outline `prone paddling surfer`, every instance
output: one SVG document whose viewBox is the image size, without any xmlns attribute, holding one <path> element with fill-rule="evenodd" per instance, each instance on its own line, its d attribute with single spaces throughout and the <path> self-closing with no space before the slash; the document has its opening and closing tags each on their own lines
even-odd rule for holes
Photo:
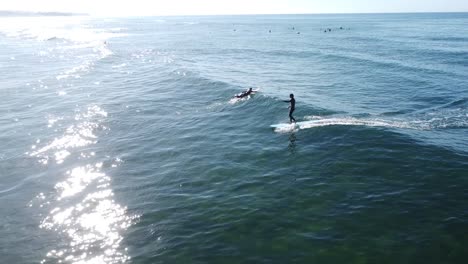
<svg viewBox="0 0 468 264">
<path fill-rule="evenodd" d="M 291 93 L 290 96 L 290 100 L 286 100 L 282 102 L 286 102 L 290 103 L 289 109 L 289 113 L 290 123 L 294 122 L 295 123 L 296 121 L 294 117 L 292 115 L 295 110 L 295 101 L 294 94 Z"/>
<path fill-rule="evenodd" d="M 241 93 L 237 95 L 234 96 L 237 98 L 241 98 L 251 95 L 253 92 L 252 88 L 250 87 L 248 90 Z"/>
</svg>

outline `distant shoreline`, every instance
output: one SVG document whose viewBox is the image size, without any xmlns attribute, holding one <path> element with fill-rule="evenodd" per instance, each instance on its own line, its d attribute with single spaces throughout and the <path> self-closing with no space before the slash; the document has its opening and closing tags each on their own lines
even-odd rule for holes
<svg viewBox="0 0 468 264">
<path fill-rule="evenodd" d="M 88 16 L 88 14 L 84 13 L 79 13 L 59 12 L 38 12 L 18 11 L 10 11 L 0 10 L 0 17 L 24 17 L 45 16 Z"/>
</svg>

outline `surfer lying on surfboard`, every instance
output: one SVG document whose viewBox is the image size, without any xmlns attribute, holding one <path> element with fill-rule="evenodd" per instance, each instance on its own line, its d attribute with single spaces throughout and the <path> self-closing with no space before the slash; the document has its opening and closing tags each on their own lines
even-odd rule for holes
<svg viewBox="0 0 468 264">
<path fill-rule="evenodd" d="M 251 87 L 246 91 L 244 91 L 241 93 L 234 96 L 237 98 L 242 98 L 250 95 L 254 92 Z"/>
<path fill-rule="evenodd" d="M 290 100 L 286 100 L 282 102 L 286 102 L 290 103 L 289 110 L 289 114 L 290 122 L 291 124 L 294 120 L 294 124 L 296 122 L 295 118 L 292 115 L 292 114 L 295 110 L 295 101 L 294 94 L 291 93 L 290 96 Z"/>
</svg>

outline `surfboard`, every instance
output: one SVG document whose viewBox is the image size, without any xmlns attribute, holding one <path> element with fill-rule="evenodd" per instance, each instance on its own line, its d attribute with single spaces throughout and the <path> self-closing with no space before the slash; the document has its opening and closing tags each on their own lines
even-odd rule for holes
<svg viewBox="0 0 468 264">
<path fill-rule="evenodd" d="M 231 98 L 229 102 L 230 104 L 234 104 L 240 101 L 248 100 L 249 99 L 261 89 L 255 89 L 257 90 L 252 90 L 252 93 L 249 95 L 244 97 L 238 98 L 240 97 L 235 97 L 238 95 L 240 94 L 235 95 L 233 98 Z"/>
<path fill-rule="evenodd" d="M 320 121 L 318 120 L 309 120 L 307 121 L 303 121 L 292 123 L 282 123 L 270 125 L 270 127 L 278 129 L 298 129 L 319 124 Z"/>
<path fill-rule="evenodd" d="M 298 122 L 296 123 L 283 123 L 270 125 L 270 127 L 274 128 L 283 129 L 289 129 L 298 128 L 299 126 Z"/>
</svg>

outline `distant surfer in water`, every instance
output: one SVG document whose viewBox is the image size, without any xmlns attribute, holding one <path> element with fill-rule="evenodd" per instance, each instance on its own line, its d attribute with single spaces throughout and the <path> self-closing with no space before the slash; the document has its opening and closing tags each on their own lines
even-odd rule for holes
<svg viewBox="0 0 468 264">
<path fill-rule="evenodd" d="M 237 98 L 241 98 L 251 95 L 253 92 L 252 88 L 250 87 L 248 90 L 241 93 L 235 96 Z"/>
<path fill-rule="evenodd" d="M 295 101 L 294 94 L 290 94 L 290 100 L 286 100 L 283 102 L 287 102 L 290 103 L 289 109 L 289 113 L 290 123 L 294 122 L 295 123 L 296 121 L 294 117 L 292 115 L 295 110 Z"/>
</svg>

